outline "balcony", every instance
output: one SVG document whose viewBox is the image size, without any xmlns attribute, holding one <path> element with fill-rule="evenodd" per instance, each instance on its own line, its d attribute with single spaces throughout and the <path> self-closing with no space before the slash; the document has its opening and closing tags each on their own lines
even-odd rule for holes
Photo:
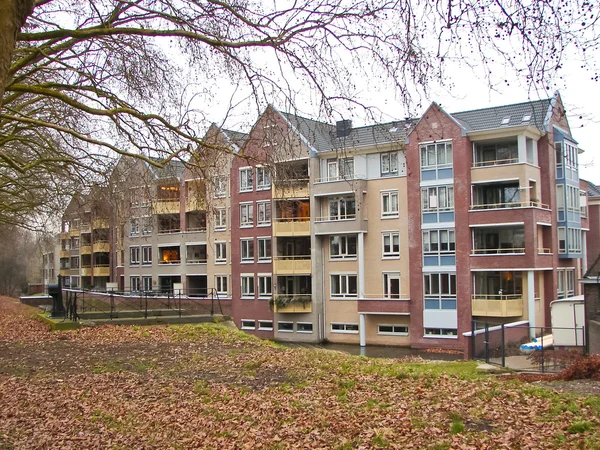
<svg viewBox="0 0 600 450">
<path fill-rule="evenodd" d="M 470 210 L 481 210 L 496 209 L 519 208 L 527 208 L 532 207 L 545 209 L 549 209 L 549 206 L 538 201 L 517 201 L 513 202 L 491 203 L 474 204 L 470 205 Z"/>
<path fill-rule="evenodd" d="M 92 245 L 90 244 L 84 244 L 86 245 L 81 245 L 79 251 L 81 255 L 86 254 L 91 254 L 92 252 Z"/>
<path fill-rule="evenodd" d="M 354 214 L 350 215 L 347 215 L 342 218 L 319 217 L 315 218 L 314 228 L 316 235 L 323 235 L 338 234 L 351 233 L 366 232 L 368 228 L 368 224 L 366 220 L 364 220 L 362 214 Z"/>
<path fill-rule="evenodd" d="M 70 258 L 70 250 L 62 250 L 61 249 L 59 258 Z"/>
<path fill-rule="evenodd" d="M 282 237 L 287 236 L 291 237 L 298 236 L 310 236 L 310 217 L 298 217 L 296 218 L 289 218 L 273 219 L 273 230 L 274 236 Z"/>
<path fill-rule="evenodd" d="M 517 294 L 513 295 L 495 295 L 473 294 L 472 299 L 472 316 L 489 317 L 519 317 L 523 315 L 523 301 L 522 296 Z"/>
<path fill-rule="evenodd" d="M 310 194 L 309 183 L 309 179 L 292 179 L 288 180 L 276 180 L 272 188 L 272 197 L 275 199 L 292 199 L 309 198 Z"/>
<path fill-rule="evenodd" d="M 110 267 L 107 265 L 101 265 L 99 266 L 95 266 L 93 269 L 93 276 L 96 277 L 109 277 L 110 275 Z"/>
<path fill-rule="evenodd" d="M 280 256 L 273 258 L 273 271 L 275 274 L 286 275 L 311 275 L 311 268 L 312 264 L 310 255 L 300 255 L 298 256 Z"/>
<path fill-rule="evenodd" d="M 93 270 L 91 266 L 81 266 L 80 271 L 80 275 L 83 277 L 88 277 L 92 276 Z"/>
<path fill-rule="evenodd" d="M 80 229 L 72 229 L 67 233 L 66 233 L 68 237 L 76 237 L 80 235 Z"/>
<path fill-rule="evenodd" d="M 152 213 L 160 215 L 161 214 L 180 214 L 180 204 L 179 200 L 167 199 L 159 199 L 152 202 Z"/>
<path fill-rule="evenodd" d="M 93 245 L 93 252 L 96 253 L 109 253 L 110 251 L 110 245 L 108 241 L 95 241 Z"/>
<path fill-rule="evenodd" d="M 109 227 L 109 220 L 105 218 L 101 218 L 99 219 L 95 219 L 92 223 L 93 230 L 94 229 L 108 229 Z"/>
<path fill-rule="evenodd" d="M 312 187 L 312 194 L 315 196 L 327 196 L 344 194 L 357 193 L 361 194 L 367 190 L 367 182 L 363 176 L 355 175 L 351 178 L 347 177 L 321 178 L 316 180 Z"/>
<path fill-rule="evenodd" d="M 91 227 L 90 223 L 82 223 L 80 227 L 80 233 L 91 233 Z M 77 232 L 77 230 L 72 230 L 75 232 Z M 74 236 L 76 236 L 79 234 L 75 234 Z M 73 237 L 73 233 L 72 235 Z"/>
<path fill-rule="evenodd" d="M 61 268 L 59 272 L 61 276 L 65 277 L 70 275 L 70 269 L 68 268 Z"/>
<path fill-rule="evenodd" d="M 386 297 L 382 295 L 365 295 L 365 298 L 358 299 L 358 312 L 361 313 L 386 314 L 391 314 L 410 315 L 410 298 L 402 296 L 400 296 L 393 298 Z"/>
<path fill-rule="evenodd" d="M 308 313 L 312 312 L 312 296 L 309 294 L 296 294 L 292 295 L 279 295 L 274 298 L 273 303 L 273 310 L 277 313 Z"/>
<path fill-rule="evenodd" d="M 193 196 L 186 199 L 185 206 L 185 212 L 196 211 L 205 211 L 207 208 L 206 202 L 206 198 L 204 197 Z M 177 211 L 172 212 L 178 212 L 178 208 Z"/>
</svg>

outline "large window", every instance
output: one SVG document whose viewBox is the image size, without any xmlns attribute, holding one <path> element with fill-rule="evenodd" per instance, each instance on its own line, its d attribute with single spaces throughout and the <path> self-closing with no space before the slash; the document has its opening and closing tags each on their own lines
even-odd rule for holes
<svg viewBox="0 0 600 450">
<path fill-rule="evenodd" d="M 383 288 L 384 298 L 391 299 L 400 299 L 400 272 L 391 272 L 389 273 L 383 273 Z"/>
<path fill-rule="evenodd" d="M 270 237 L 266 238 L 258 238 L 258 261 L 263 262 L 270 262 L 272 257 L 271 248 L 271 238 Z"/>
<path fill-rule="evenodd" d="M 253 202 L 247 203 L 240 203 L 240 227 L 249 227 L 253 226 L 254 222 L 253 213 Z"/>
<path fill-rule="evenodd" d="M 446 211 L 454 209 L 454 195 L 452 186 L 439 186 L 435 187 L 427 187 L 421 189 L 422 210 L 423 212 L 438 211 Z"/>
<path fill-rule="evenodd" d="M 246 167 L 248 168 L 243 168 L 239 170 L 239 191 L 242 192 L 253 191 L 252 167 Z"/>
<path fill-rule="evenodd" d="M 271 225 L 271 201 L 257 201 L 257 225 L 262 226 Z"/>
<path fill-rule="evenodd" d="M 258 275 L 258 293 L 259 297 L 263 298 L 267 298 L 272 296 L 272 279 L 271 275 L 265 276 L 267 275 Z"/>
<path fill-rule="evenodd" d="M 257 181 L 256 190 L 267 190 L 271 188 L 271 175 L 267 167 L 260 166 L 256 168 L 256 175 Z"/>
<path fill-rule="evenodd" d="M 247 298 L 254 298 L 255 293 L 254 276 L 252 275 L 245 275 L 241 277 L 241 296 Z"/>
<path fill-rule="evenodd" d="M 387 152 L 381 154 L 381 176 L 389 175 L 398 174 L 398 152 Z"/>
<path fill-rule="evenodd" d="M 357 297 L 357 275 L 342 274 L 340 275 L 331 275 L 331 298 L 350 298 Z"/>
<path fill-rule="evenodd" d="M 216 242 L 215 245 L 215 263 L 218 264 L 222 264 L 227 262 L 226 242 Z"/>
<path fill-rule="evenodd" d="M 76 257 L 71 257 L 70 264 L 70 268 L 73 269 L 78 269 L 79 267 L 80 260 L 79 256 L 74 256 Z"/>
<path fill-rule="evenodd" d="M 430 169 L 439 167 L 450 166 L 452 165 L 452 143 L 448 142 L 444 143 L 434 143 L 420 146 L 421 154 L 421 169 Z"/>
<path fill-rule="evenodd" d="M 391 191 L 387 192 L 382 192 L 382 217 L 398 217 L 399 212 L 398 195 L 398 191 Z"/>
<path fill-rule="evenodd" d="M 520 187 L 518 182 L 512 182 L 510 183 L 495 183 L 483 185 L 475 185 L 473 195 L 474 193 L 474 209 L 486 209 L 509 208 L 517 206 L 521 206 Z"/>
<path fill-rule="evenodd" d="M 581 235 L 581 230 L 574 228 L 568 228 L 568 253 L 579 254 L 582 252 Z"/>
<path fill-rule="evenodd" d="M 442 229 L 444 230 L 424 230 L 422 234 L 423 238 L 422 242 L 423 246 L 423 254 L 454 253 L 456 248 L 455 239 L 455 231 L 450 229 L 451 230 Z"/>
<path fill-rule="evenodd" d="M 329 220 L 337 220 L 354 219 L 356 215 L 356 208 L 355 201 L 354 197 L 333 197 L 329 199 Z"/>
<path fill-rule="evenodd" d="M 514 226 L 478 227 L 473 230 L 474 245 L 473 254 L 496 254 L 517 253 L 521 254 L 525 252 L 525 232 L 523 224 L 518 226 Z"/>
<path fill-rule="evenodd" d="M 348 158 L 330 159 L 327 162 L 327 178 L 329 181 L 333 181 L 341 179 L 354 179 L 354 160 L 353 156 Z"/>
<path fill-rule="evenodd" d="M 251 237 L 250 239 L 240 239 L 241 249 L 241 262 L 254 262 L 254 241 Z"/>
<path fill-rule="evenodd" d="M 485 144 L 477 144 L 475 147 L 475 155 L 474 166 L 484 166 L 508 164 L 512 164 L 518 162 L 518 146 L 516 141 L 512 142 Z"/>
<path fill-rule="evenodd" d="M 356 258 L 357 254 L 357 237 L 353 235 L 351 236 L 336 236 L 330 236 L 330 259 Z"/>
<path fill-rule="evenodd" d="M 397 258 L 400 256 L 399 241 L 399 232 L 395 231 L 389 232 L 382 232 L 382 254 L 383 258 Z"/>
<path fill-rule="evenodd" d="M 438 273 L 436 274 L 424 274 L 424 289 L 425 309 L 456 309 L 456 275 L 447 273 Z"/>
</svg>

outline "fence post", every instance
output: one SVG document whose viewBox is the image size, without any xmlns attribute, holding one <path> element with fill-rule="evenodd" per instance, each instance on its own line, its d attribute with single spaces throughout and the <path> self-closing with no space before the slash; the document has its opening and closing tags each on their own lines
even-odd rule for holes
<svg viewBox="0 0 600 450">
<path fill-rule="evenodd" d="M 148 300 L 147 293 L 144 293 L 144 302 L 145 306 L 144 313 L 144 318 L 147 319 L 148 307 Z"/>
<path fill-rule="evenodd" d="M 501 351 L 502 367 L 506 367 L 505 360 L 505 325 L 501 323 Z"/>
<path fill-rule="evenodd" d="M 211 306 L 210 315 L 213 316 L 214 316 L 214 303 L 215 291 L 213 288 L 211 291 Z"/>
<path fill-rule="evenodd" d="M 111 290 L 110 297 L 110 317 L 111 319 L 115 316 L 113 316 L 114 310 L 114 299 L 112 291 Z"/>
<path fill-rule="evenodd" d="M 475 359 L 475 337 L 476 323 L 475 319 L 472 319 L 471 328 L 471 333 L 472 331 L 471 338 L 471 346 L 470 344 L 471 350 L 471 359 Z"/>
<path fill-rule="evenodd" d="M 546 372 L 545 371 L 544 351 L 544 329 L 542 326 L 541 331 L 541 337 L 540 335 L 541 343 L 541 353 L 542 373 Z"/>
<path fill-rule="evenodd" d="M 488 363 L 489 363 L 489 326 L 487 322 L 485 322 L 485 362 Z"/>
</svg>

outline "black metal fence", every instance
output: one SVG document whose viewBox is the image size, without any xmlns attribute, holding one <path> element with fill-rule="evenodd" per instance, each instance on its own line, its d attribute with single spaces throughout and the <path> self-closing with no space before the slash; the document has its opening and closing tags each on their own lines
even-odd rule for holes
<svg viewBox="0 0 600 450">
<path fill-rule="evenodd" d="M 65 301 L 65 319 L 76 321 L 84 319 L 112 319 L 134 317 L 181 316 L 196 315 L 230 315 L 230 302 L 223 302 L 226 298 L 213 289 L 205 289 L 202 293 L 179 290 L 175 292 L 143 291 L 119 291 L 103 292 L 75 289 L 63 289 L 63 297 Z"/>
<path fill-rule="evenodd" d="M 529 371 L 547 373 L 559 372 L 569 365 L 577 356 L 585 352 L 585 335 L 583 327 L 530 327 L 527 321 L 508 324 L 498 324 L 473 320 L 470 336 L 470 358 L 521 371 Z"/>
</svg>

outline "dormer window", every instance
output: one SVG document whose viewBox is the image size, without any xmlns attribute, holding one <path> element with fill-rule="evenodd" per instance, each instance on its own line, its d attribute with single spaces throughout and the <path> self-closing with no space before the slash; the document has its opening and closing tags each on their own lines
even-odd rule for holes
<svg viewBox="0 0 600 450">
<path fill-rule="evenodd" d="M 506 125 L 509 124 L 510 120 L 510 116 L 503 118 L 501 123 L 502 125 Z"/>
</svg>

